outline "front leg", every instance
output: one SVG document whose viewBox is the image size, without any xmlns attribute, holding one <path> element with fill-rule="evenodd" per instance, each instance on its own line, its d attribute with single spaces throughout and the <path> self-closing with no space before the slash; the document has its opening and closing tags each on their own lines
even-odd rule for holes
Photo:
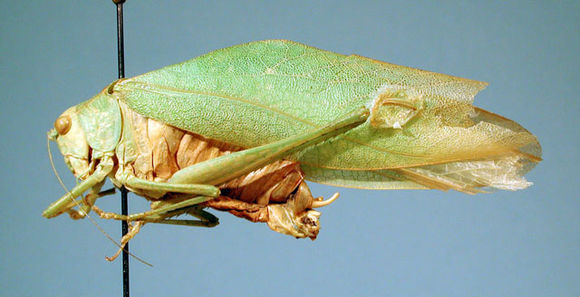
<svg viewBox="0 0 580 297">
<path fill-rule="evenodd" d="M 94 186 L 90 189 L 88 194 L 81 200 L 81 204 L 78 210 L 71 208 L 66 211 L 72 219 L 82 219 L 92 210 L 97 199 L 107 195 L 111 195 L 115 193 L 115 189 L 114 188 L 104 191 L 100 191 L 106 180 L 104 180 Z"/>
<path fill-rule="evenodd" d="M 44 217 L 49 218 L 55 217 L 65 212 L 67 212 L 75 206 L 81 205 L 81 202 L 75 200 L 76 198 L 83 195 L 82 194 L 89 189 L 96 188 L 91 192 L 98 193 L 103 182 L 108 174 L 112 171 L 114 163 L 110 156 L 105 155 L 101 160 L 95 171 L 84 180 L 59 199 L 51 204 L 42 214 Z"/>
</svg>

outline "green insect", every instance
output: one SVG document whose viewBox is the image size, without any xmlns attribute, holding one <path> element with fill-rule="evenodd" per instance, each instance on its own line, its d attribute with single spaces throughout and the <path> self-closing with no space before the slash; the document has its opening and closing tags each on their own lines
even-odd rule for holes
<svg viewBox="0 0 580 297">
<path fill-rule="evenodd" d="M 203 209 L 208 207 L 229 212 L 252 221 L 266 222 L 273 230 L 294 236 L 315 238 L 318 233 L 320 213 L 314 210 L 333 201 L 339 194 L 326 201 L 313 197 L 304 180 L 339 186 L 372 189 L 451 189 L 468 193 L 482 192 L 484 188 L 516 190 L 530 185 L 523 176 L 541 160 L 541 148 L 536 138 L 515 122 L 473 106 L 473 97 L 486 83 L 389 64 L 354 55 L 346 56 L 283 40 L 270 40 L 249 43 L 215 51 L 197 58 L 132 78 L 115 81 L 90 100 L 68 109 L 56 121 L 48 137 L 57 143 L 68 167 L 81 182 L 44 211 L 43 216 L 51 218 L 66 212 L 75 219 L 83 217 L 92 210 L 104 218 L 133 221 L 130 233 L 122 239 L 124 243 L 134 236 L 145 222 L 209 227 L 217 224 L 217 218 Z M 126 216 L 102 211 L 94 205 L 108 176 L 117 187 L 123 186 L 152 201 L 150 211 Z M 181 214 L 193 215 L 196 219 L 176 219 Z"/>
</svg>

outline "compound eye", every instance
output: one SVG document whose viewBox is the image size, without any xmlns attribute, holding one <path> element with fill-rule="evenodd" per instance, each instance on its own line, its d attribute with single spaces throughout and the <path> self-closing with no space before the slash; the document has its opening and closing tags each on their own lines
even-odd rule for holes
<svg viewBox="0 0 580 297">
<path fill-rule="evenodd" d="M 55 121 L 54 126 L 59 135 L 64 135 L 70 130 L 71 126 L 71 120 L 69 116 L 67 115 L 62 115 Z"/>
</svg>

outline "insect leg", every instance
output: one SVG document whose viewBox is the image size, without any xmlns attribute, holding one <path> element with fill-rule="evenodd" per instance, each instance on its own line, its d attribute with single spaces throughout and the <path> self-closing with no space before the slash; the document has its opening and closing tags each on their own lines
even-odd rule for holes
<svg viewBox="0 0 580 297">
<path fill-rule="evenodd" d="M 75 202 L 75 199 L 80 196 L 86 191 L 94 187 L 97 189 L 92 191 L 94 193 L 98 193 L 106 176 L 112 171 L 114 162 L 110 156 L 104 156 L 100 163 L 92 174 L 56 201 L 51 204 L 42 214 L 45 218 L 51 218 L 60 215 L 80 203 L 81 202 Z"/>
<path fill-rule="evenodd" d="M 363 107 L 345 116 L 339 118 L 325 127 L 315 129 L 296 136 L 285 139 L 261 146 L 225 155 L 186 167 L 176 172 L 169 180 L 170 183 L 183 184 L 190 184 L 192 183 L 217 185 L 255 170 L 296 151 L 316 144 L 350 130 L 366 121 L 369 115 L 369 110 Z"/>
<path fill-rule="evenodd" d="M 125 178 L 124 184 L 130 187 L 135 188 L 146 190 L 154 190 L 159 191 L 180 193 L 214 197 L 219 196 L 220 192 L 219 188 L 211 185 L 201 184 L 178 184 L 159 182 L 150 181 L 142 179 L 133 176 L 129 176 Z"/>
<path fill-rule="evenodd" d="M 193 207 L 193 208 L 187 211 L 187 213 L 195 216 L 201 219 L 199 220 L 166 219 L 159 221 L 156 220 L 151 222 L 157 223 L 188 226 L 203 227 L 215 227 L 218 223 L 218 219 L 211 214 L 197 207 Z M 146 217 L 141 221 L 137 221 L 134 225 L 130 225 L 130 228 L 128 233 L 122 237 L 120 247 L 114 255 L 110 257 L 105 257 L 109 261 L 114 261 L 121 253 L 128 242 L 137 235 L 141 228 L 148 222 Z M 166 214 L 168 217 L 176 215 L 183 213 L 181 209 L 178 213 L 167 212 Z"/>
<path fill-rule="evenodd" d="M 150 222 L 157 222 L 166 218 L 164 214 L 174 210 L 193 206 L 219 196 L 220 192 L 219 188 L 211 185 L 193 184 L 173 184 L 162 182 L 149 181 L 126 174 L 121 174 L 116 176 L 121 184 L 134 189 L 165 192 L 179 193 L 183 194 L 177 203 L 166 203 L 161 207 L 155 208 L 149 211 L 130 215 L 128 216 L 110 212 L 106 212 L 95 206 L 91 207 L 101 218 L 110 219 L 132 221 L 138 221 L 142 220 Z M 87 201 L 89 204 L 91 201 Z"/>
<path fill-rule="evenodd" d="M 175 203 L 163 205 L 163 206 L 143 213 L 126 216 L 113 213 L 107 213 L 94 206 L 94 210 L 102 218 L 132 221 L 136 221 L 134 225 L 130 224 L 129 232 L 122 237 L 119 250 L 112 257 L 105 257 L 109 261 L 114 261 L 120 254 L 128 242 L 137 235 L 141 228 L 147 223 L 154 223 L 178 225 L 197 227 L 213 227 L 220 223 L 218 218 L 195 206 L 198 204 L 213 199 L 213 197 L 198 196 Z M 200 219 L 198 220 L 170 219 L 168 218 L 179 215 L 185 213 L 187 213 Z"/>
<path fill-rule="evenodd" d="M 167 212 L 167 219 L 160 221 L 154 223 L 168 224 L 188 226 L 197 227 L 216 227 L 219 223 L 219 219 L 212 214 L 198 207 L 193 207 L 184 211 L 186 213 L 196 217 L 200 220 L 171 219 L 168 218 L 184 213 L 183 209 L 175 212 Z"/>
<path fill-rule="evenodd" d="M 85 217 L 87 213 L 91 210 L 96 200 L 101 197 L 106 195 L 108 193 L 101 194 L 100 190 L 106 181 L 104 180 L 89 189 L 89 193 L 83 197 L 81 201 L 81 205 L 80 205 L 78 210 L 71 208 L 66 211 L 72 219 L 80 219 Z M 73 203 L 73 205 L 77 203 Z"/>
<path fill-rule="evenodd" d="M 133 221 L 159 222 L 164 220 L 168 217 L 177 215 L 186 212 L 186 209 L 209 200 L 213 199 L 213 197 L 203 196 L 197 196 L 176 203 L 166 204 L 161 207 L 144 212 L 125 216 L 120 214 L 105 212 L 96 207 L 93 207 L 94 210 L 101 218 L 106 219 Z"/>
<path fill-rule="evenodd" d="M 130 225 L 129 228 L 128 232 L 122 237 L 121 242 L 119 248 L 115 254 L 113 256 L 104 258 L 108 261 L 114 261 L 120 254 L 123 250 L 127 243 L 138 234 L 141 228 L 145 223 L 141 221 L 135 223 L 135 225 Z"/>
</svg>

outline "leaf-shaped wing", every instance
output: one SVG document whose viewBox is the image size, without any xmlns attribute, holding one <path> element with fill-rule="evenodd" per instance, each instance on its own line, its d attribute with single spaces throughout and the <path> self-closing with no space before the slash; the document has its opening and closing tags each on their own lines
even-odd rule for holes
<svg viewBox="0 0 580 297">
<path fill-rule="evenodd" d="M 124 102 L 139 113 L 189 131 L 244 147 L 252 147 L 271 142 L 319 127 L 360 106 L 377 107 L 381 103 L 390 108 L 377 111 L 378 118 L 393 115 L 406 118 L 401 123 L 391 120 L 384 127 L 368 122 L 340 136 L 300 152 L 293 157 L 301 162 L 310 179 L 347 186 L 380 188 L 380 176 L 384 176 L 386 187 L 420 188 L 442 183 L 429 178 L 430 182 L 418 178 L 427 176 L 425 172 L 417 173 L 416 168 L 448 163 L 491 159 L 519 153 L 522 148 L 528 146 L 536 147 L 531 155 L 539 159 L 539 146 L 533 135 L 509 120 L 496 120 L 494 115 L 484 120 L 472 106 L 473 96 L 487 84 L 479 82 L 381 62 L 358 56 L 345 56 L 284 40 L 270 40 L 250 43 L 215 51 L 200 57 L 123 81 L 115 85 L 115 91 Z M 392 106 L 412 107 L 412 112 L 392 108 Z M 350 178 L 340 178 L 348 170 Z M 508 125 L 499 125 L 497 121 L 513 123 Z M 442 170 L 429 167 L 439 175 Z M 407 104 L 406 96 L 413 97 Z"/>
</svg>

